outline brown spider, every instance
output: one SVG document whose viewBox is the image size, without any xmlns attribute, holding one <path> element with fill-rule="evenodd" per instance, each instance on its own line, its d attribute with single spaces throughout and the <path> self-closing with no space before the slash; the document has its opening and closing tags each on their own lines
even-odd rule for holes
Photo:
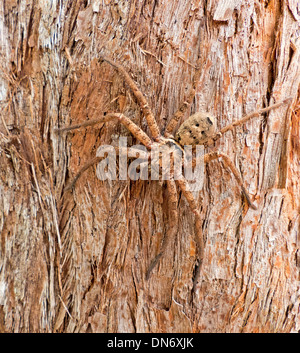
<svg viewBox="0 0 300 353">
<path fill-rule="evenodd" d="M 136 138 L 145 146 L 147 150 L 144 154 L 147 159 L 151 159 L 151 150 L 155 147 L 164 147 L 166 151 L 172 149 L 171 157 L 176 155 L 176 150 L 182 150 L 183 145 L 202 145 L 207 146 L 214 143 L 218 139 L 226 132 L 233 129 L 237 126 L 243 124 L 253 117 L 258 116 L 282 105 L 291 99 L 288 99 L 263 109 L 254 112 L 245 116 L 241 119 L 230 124 L 216 133 L 216 126 L 214 118 L 208 113 L 197 113 L 188 118 L 179 128 L 175 136 L 172 134 L 179 121 L 184 115 L 194 99 L 197 84 L 199 80 L 200 72 L 200 68 L 197 66 L 191 89 L 186 99 L 179 108 L 165 129 L 164 136 L 161 133 L 153 113 L 150 108 L 146 99 L 135 83 L 123 67 L 109 58 L 100 56 L 100 60 L 106 62 L 116 69 L 123 78 L 132 91 L 135 96 L 149 127 L 153 140 L 138 126 L 122 113 L 109 113 L 99 119 L 89 120 L 83 123 L 55 130 L 59 132 L 68 131 L 114 120 L 118 121 L 126 127 L 132 134 Z M 199 263 L 197 271 L 199 275 L 204 253 L 204 243 L 202 231 L 202 222 L 193 193 L 189 190 L 188 183 L 184 176 L 178 174 L 171 162 L 169 181 L 166 179 L 167 188 L 169 195 L 168 203 L 171 214 L 172 222 L 163 240 L 159 254 L 151 262 L 147 272 L 146 277 L 148 279 L 151 272 L 163 255 L 167 247 L 168 241 L 174 238 L 177 230 L 178 215 L 177 206 L 177 190 L 176 185 L 180 188 L 195 216 L 195 239 L 197 247 L 197 255 Z M 257 208 L 251 201 L 239 172 L 234 164 L 226 154 L 215 152 L 211 152 L 204 155 L 204 163 L 207 163 L 215 159 L 222 158 L 224 163 L 232 172 L 244 194 L 249 205 L 253 209 Z M 81 169 L 70 183 L 65 188 L 65 192 L 71 190 L 79 178 L 87 169 L 100 161 L 104 157 L 95 157 Z M 195 157 L 193 159 L 193 166 L 196 162 Z M 116 153 L 122 153 L 119 148 Z"/>
</svg>

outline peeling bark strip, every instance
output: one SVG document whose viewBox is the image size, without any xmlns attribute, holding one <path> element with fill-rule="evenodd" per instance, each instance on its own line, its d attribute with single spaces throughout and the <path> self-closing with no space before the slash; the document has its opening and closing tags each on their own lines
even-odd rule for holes
<svg viewBox="0 0 300 353">
<path fill-rule="evenodd" d="M 81 1 L 11 1 L 0 4 L 0 332 L 296 332 L 300 330 L 299 307 L 299 263 L 300 201 L 299 130 L 300 26 L 297 1 L 222 1 L 208 2 L 203 0 L 187 1 Z M 152 111 L 161 131 L 165 130 L 189 90 L 193 88 L 195 72 L 198 68 L 199 81 L 191 108 L 176 115 L 179 124 L 195 111 L 208 111 L 215 117 L 219 130 L 258 109 L 262 109 L 291 97 L 292 103 L 267 112 L 228 132 L 208 148 L 206 152 L 229 154 L 258 209 L 249 210 L 241 200 L 239 187 L 230 173 L 214 160 L 207 165 L 203 189 L 197 197 L 197 230 L 194 225 L 195 218 L 183 196 L 169 209 L 168 190 L 157 182 L 98 181 L 94 167 L 87 170 L 72 193 L 63 194 L 64 188 L 84 165 L 94 157 L 99 145 L 113 144 L 119 136 L 126 136 L 133 146 L 137 141 L 124 127 L 107 122 L 63 135 L 54 134 L 54 129 L 84 123 L 118 110 L 149 134 L 144 115 Z M 134 96 L 115 69 L 104 63 L 99 63 L 99 55 L 110 57 L 122 64 L 144 94 L 150 110 L 141 112 Z M 152 259 L 156 256 L 167 233 L 172 235 L 172 241 L 166 241 L 167 253 L 147 283 L 145 274 Z M 195 232 L 202 232 L 205 246 L 200 274 L 197 270 Z M 174 214 L 178 214 L 178 231 L 173 235 Z"/>
<path fill-rule="evenodd" d="M 241 4 L 241 1 L 239 0 L 219 0 L 215 11 L 214 13 L 213 20 L 216 21 L 228 21 L 232 16 L 233 12 L 237 6 Z"/>
</svg>

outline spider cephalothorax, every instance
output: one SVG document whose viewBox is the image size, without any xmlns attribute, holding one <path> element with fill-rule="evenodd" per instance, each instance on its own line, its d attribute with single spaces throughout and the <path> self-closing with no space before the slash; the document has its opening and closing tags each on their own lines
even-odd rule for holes
<svg viewBox="0 0 300 353">
<path fill-rule="evenodd" d="M 56 130 L 60 132 L 73 130 L 81 127 L 85 127 L 114 120 L 122 124 L 131 132 L 134 137 L 142 143 L 145 147 L 143 151 L 136 148 L 132 150 L 138 155 L 142 155 L 145 163 L 152 159 L 158 160 L 157 172 L 161 171 L 168 174 L 166 181 L 169 196 L 168 203 L 172 221 L 163 240 L 159 254 L 152 261 L 146 274 L 147 278 L 164 253 L 169 240 L 173 238 L 177 231 L 178 214 L 177 205 L 178 200 L 177 193 L 177 186 L 181 190 L 195 216 L 195 239 L 197 246 L 197 255 L 199 263 L 198 272 L 199 273 L 204 254 L 204 243 L 202 231 L 202 222 L 197 204 L 186 179 L 171 162 L 169 170 L 163 170 L 160 160 L 164 154 L 170 155 L 174 162 L 183 151 L 183 145 L 202 145 L 206 146 L 211 144 L 222 136 L 226 132 L 244 123 L 253 117 L 267 112 L 272 109 L 274 109 L 289 101 L 289 99 L 247 115 L 240 120 L 236 121 L 220 130 L 216 134 L 216 125 L 214 117 L 208 113 L 197 113 L 189 117 L 179 128 L 175 136 L 173 134 L 177 124 L 187 111 L 194 98 L 196 89 L 200 74 L 200 68 L 196 68 L 196 70 L 191 89 L 186 98 L 168 124 L 163 135 L 161 133 L 153 113 L 150 108 L 146 99 L 135 83 L 122 66 L 109 58 L 101 56 L 100 61 L 105 61 L 115 68 L 123 77 L 125 81 L 135 96 L 149 127 L 152 137 L 152 139 L 128 117 L 121 113 L 109 113 L 99 119 L 89 120 L 84 123 Z M 223 162 L 231 171 L 244 194 L 250 207 L 256 209 L 249 196 L 240 174 L 234 164 L 226 154 L 215 152 L 211 152 L 203 155 L 203 162 L 207 163 L 215 159 L 222 158 Z M 65 192 L 72 190 L 76 182 L 83 172 L 103 159 L 102 154 L 95 157 L 83 167 L 79 171 L 72 181 L 65 188 Z M 127 155 L 127 151 L 121 147 L 116 151 L 121 155 Z M 196 162 L 194 158 L 192 162 L 194 166 Z M 128 155 L 128 159 L 133 157 Z M 153 153 L 156 149 L 157 153 Z"/>
</svg>

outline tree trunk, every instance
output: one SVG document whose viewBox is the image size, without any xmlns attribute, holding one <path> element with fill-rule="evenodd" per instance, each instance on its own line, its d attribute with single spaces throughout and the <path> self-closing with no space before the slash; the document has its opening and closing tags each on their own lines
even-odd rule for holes
<svg viewBox="0 0 300 353">
<path fill-rule="evenodd" d="M 299 137 L 300 20 L 296 0 L 242 1 L 199 0 L 165 1 L 133 0 L 127 1 L 97 0 L 55 1 L 29 0 L 25 1 L 7 0 L 0 5 L 1 63 L 0 96 L 1 109 L 0 132 L 0 332 L 296 332 L 300 329 L 299 304 L 300 154 Z M 249 209 L 232 174 L 217 160 L 205 167 L 204 186 L 197 198 L 205 240 L 204 259 L 198 282 L 194 283 L 197 263 L 194 239 L 194 216 L 183 195 L 178 191 L 179 224 L 177 233 L 149 280 L 145 279 L 147 268 L 159 250 L 163 238 L 172 221 L 168 210 L 166 186 L 156 181 L 99 181 L 96 175 L 96 166 L 88 168 L 71 192 L 64 193 L 64 187 L 95 154 L 101 144 L 115 145 L 119 136 L 126 136 L 130 145 L 137 143 L 127 129 L 115 123 L 106 123 L 59 135 L 52 130 L 102 116 L 106 112 L 122 112 L 149 133 L 145 120 L 132 93 L 118 72 L 106 63 L 98 60 L 100 54 L 107 55 L 122 64 L 146 96 L 162 131 L 183 100 L 192 84 L 198 58 L 202 59 L 201 76 L 190 112 L 207 111 L 216 116 L 218 129 L 250 112 L 290 97 L 291 103 L 252 120 L 225 135 L 209 149 L 228 154 L 242 174 L 246 186 L 259 209 Z"/>
</svg>

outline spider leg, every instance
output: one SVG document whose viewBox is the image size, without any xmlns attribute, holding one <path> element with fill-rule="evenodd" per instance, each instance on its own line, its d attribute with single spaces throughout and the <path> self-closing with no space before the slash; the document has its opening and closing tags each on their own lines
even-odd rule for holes
<svg viewBox="0 0 300 353">
<path fill-rule="evenodd" d="M 153 113 L 150 108 L 146 99 L 133 80 L 126 71 L 123 66 L 117 63 L 106 57 L 100 56 L 101 57 L 99 58 L 108 63 L 116 69 L 118 70 L 118 71 L 123 77 L 125 81 L 128 85 L 132 91 L 136 98 L 140 106 L 145 117 L 152 135 L 155 140 L 157 141 L 159 140 L 161 136 L 159 128 L 156 121 Z"/>
<path fill-rule="evenodd" d="M 149 149 L 151 148 L 152 142 L 151 140 L 145 132 L 133 122 L 132 121 L 132 120 L 121 113 L 110 113 L 100 118 L 89 120 L 82 123 L 67 127 L 59 129 L 54 129 L 54 131 L 59 132 L 66 132 L 83 127 L 86 127 L 95 125 L 99 123 L 103 123 L 114 120 L 117 120 L 125 126 L 132 134 L 135 137 L 143 144 Z"/>
<path fill-rule="evenodd" d="M 65 193 L 73 188 L 78 180 L 87 169 L 100 162 L 104 157 L 99 157 L 97 156 L 92 159 L 82 167 L 76 175 L 72 180 L 64 189 L 64 193 Z M 144 159 L 148 159 L 151 157 L 150 156 L 148 152 L 137 149 L 135 149 L 131 147 L 131 151 L 139 154 L 139 157 L 141 157 Z M 115 148 L 117 155 L 126 154 L 127 157 L 127 147 L 118 148 L 120 147 L 115 147 Z M 104 148 L 102 152 L 105 152 L 105 148 Z M 129 158 L 136 158 L 134 157 L 128 157 Z"/>
<path fill-rule="evenodd" d="M 289 103 L 292 99 L 293 98 L 288 98 L 278 103 L 272 105 L 268 107 L 261 109 L 258 110 L 249 114 L 248 114 L 239 120 L 236 121 L 226 126 L 208 140 L 204 145 L 207 146 L 212 144 L 220 138 L 221 138 L 223 134 L 230 130 L 232 130 L 236 127 L 245 123 L 249 120 L 253 118 L 277 108 L 283 105 L 284 104 Z"/>
<path fill-rule="evenodd" d="M 194 280 L 193 291 L 199 277 L 203 261 L 204 255 L 204 242 L 202 228 L 202 223 L 200 213 L 197 207 L 197 205 L 194 197 L 192 192 L 189 189 L 188 183 L 184 177 L 180 177 L 176 182 L 186 199 L 191 209 L 195 216 L 195 239 L 197 250 L 197 257 L 199 262 L 197 270 L 195 274 Z"/>
<path fill-rule="evenodd" d="M 154 268 L 158 263 L 160 259 L 163 255 L 164 254 L 171 239 L 174 239 L 175 235 L 177 231 L 178 216 L 177 205 L 177 194 L 176 185 L 174 179 L 171 179 L 166 181 L 167 183 L 167 187 L 169 195 L 168 196 L 168 206 L 170 213 L 170 219 L 172 220 L 172 224 L 170 224 L 170 226 L 163 240 L 159 254 L 153 259 L 146 273 L 146 279 L 147 281 L 150 277 L 151 273 Z"/>
<path fill-rule="evenodd" d="M 64 193 L 65 193 L 73 188 L 78 180 L 86 170 L 90 168 L 92 166 L 100 162 L 103 158 L 104 157 L 95 157 L 88 162 L 88 163 L 83 166 L 72 180 L 64 189 Z"/>
<path fill-rule="evenodd" d="M 249 205 L 252 209 L 256 210 L 257 208 L 252 202 L 250 197 L 245 186 L 244 185 L 242 178 L 239 172 L 229 157 L 229 156 L 223 153 L 216 152 L 212 152 L 204 155 L 204 163 L 208 163 L 213 160 L 220 158 L 222 158 L 225 165 L 230 169 L 234 176 L 238 184 L 242 190 L 246 198 Z M 197 159 L 193 159 L 192 163 L 194 167 L 197 161 L 195 160 Z"/>
<path fill-rule="evenodd" d="M 197 65 L 195 74 L 193 79 L 192 86 L 185 100 L 180 106 L 178 110 L 177 110 L 165 129 L 165 134 L 164 132 L 165 137 L 172 137 L 172 133 L 176 126 L 179 120 L 183 117 L 187 110 L 190 106 L 195 96 L 197 85 L 199 81 L 201 72 L 200 67 L 200 62 L 198 62 Z"/>
</svg>

